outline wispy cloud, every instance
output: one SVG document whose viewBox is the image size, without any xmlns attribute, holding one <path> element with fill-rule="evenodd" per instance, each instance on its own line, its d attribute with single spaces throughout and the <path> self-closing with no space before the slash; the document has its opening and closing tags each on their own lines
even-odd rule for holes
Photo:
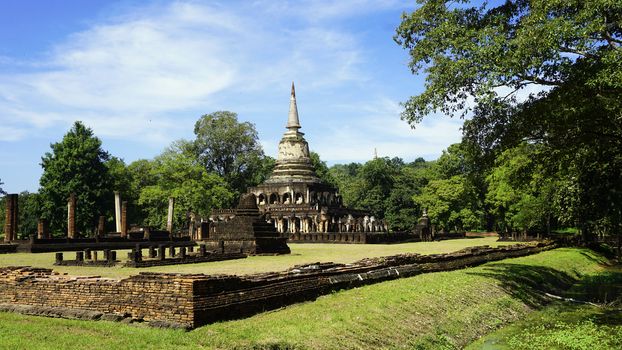
<svg viewBox="0 0 622 350">
<path fill-rule="evenodd" d="M 445 147 L 453 143 L 460 142 L 462 134 L 461 129 L 464 120 L 445 118 L 438 116 L 429 116 L 413 130 L 406 122 L 400 119 L 401 108 L 399 103 L 385 97 L 378 97 L 372 102 L 357 106 L 360 113 L 356 123 L 329 123 L 325 125 L 327 132 L 312 139 L 311 148 L 320 154 L 323 159 L 332 163 L 339 162 L 360 162 L 372 159 L 376 150 L 379 156 L 398 157 L 409 160 L 419 156 L 429 159 L 435 159 Z"/>
<path fill-rule="evenodd" d="M 320 87 L 364 78 L 358 66 L 361 61 L 359 44 L 353 35 L 325 26 L 317 26 L 309 23 L 295 27 L 281 25 L 289 20 L 287 13 L 275 14 L 257 4 L 225 7 L 194 2 L 175 2 L 155 8 L 135 9 L 70 36 L 63 42 L 53 47 L 46 61 L 33 72 L 4 73 L 0 75 L 0 123 L 12 130 L 11 140 L 23 139 L 28 130 L 64 126 L 79 118 L 103 136 L 124 138 L 132 136 L 139 130 L 150 132 L 144 140 L 160 142 L 177 138 L 182 112 L 208 105 L 222 92 L 234 88 L 239 91 L 257 91 L 269 88 L 293 78 L 305 80 L 311 86 Z M 11 59 L 2 59 L 3 64 L 11 64 Z M 316 9 L 325 8 L 316 3 Z"/>
</svg>

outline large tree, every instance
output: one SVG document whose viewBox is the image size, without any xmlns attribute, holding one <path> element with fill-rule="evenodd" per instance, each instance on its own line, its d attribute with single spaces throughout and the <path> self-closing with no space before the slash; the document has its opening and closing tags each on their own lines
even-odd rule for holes
<svg viewBox="0 0 622 350">
<path fill-rule="evenodd" d="M 71 193 L 75 193 L 77 197 L 76 224 L 77 229 L 84 233 L 93 231 L 99 215 L 103 215 L 109 208 L 105 207 L 106 199 L 112 196 L 112 192 L 108 170 L 105 163 L 109 158 L 109 154 L 101 148 L 102 142 L 94 135 L 92 130 L 77 120 L 60 142 L 51 144 L 52 151 L 45 154 L 42 158 L 43 173 L 40 179 L 40 192 L 42 204 L 42 216 L 49 220 L 51 230 L 55 232 L 66 232 L 67 224 L 67 200 Z"/>
<path fill-rule="evenodd" d="M 272 162 L 264 156 L 263 150 L 258 140 L 257 132 L 254 125 L 249 122 L 239 122 L 236 113 L 225 111 L 220 111 L 204 115 L 195 123 L 194 132 L 196 136 L 193 147 L 198 159 L 208 172 L 213 172 L 225 179 L 232 189 L 240 193 L 245 192 L 247 187 L 260 183 L 270 171 Z"/>
<path fill-rule="evenodd" d="M 505 150 L 513 148 L 525 140 L 543 145 L 545 151 L 539 160 L 548 167 L 549 177 L 562 168 L 566 169 L 569 188 L 565 193 L 574 198 L 563 198 L 561 202 L 570 203 L 573 215 L 559 214 L 569 222 L 578 221 L 586 233 L 596 222 L 612 222 L 612 230 L 619 230 L 622 202 L 622 84 L 622 3 L 614 0 L 573 1 L 563 0 L 509 0 L 497 6 L 488 3 L 472 5 L 467 1 L 421 0 L 421 8 L 403 17 L 395 38 L 411 55 L 410 67 L 413 73 L 427 73 L 425 90 L 405 103 L 403 118 L 414 124 L 430 113 L 437 111 L 453 116 L 471 116 L 472 120 L 465 123 L 465 135 L 468 141 L 479 144 L 485 158 L 491 159 Z"/>
<path fill-rule="evenodd" d="M 228 187 L 224 179 L 215 173 L 207 171 L 202 165 L 198 163 L 194 154 L 183 149 L 183 141 L 181 149 L 179 141 L 167 149 L 160 155 L 150 162 L 140 161 L 129 166 L 142 169 L 147 172 L 140 186 L 138 203 L 142 208 L 144 216 L 144 224 L 158 228 L 164 228 L 166 224 L 168 201 L 169 196 L 175 198 L 174 222 L 176 227 L 182 227 L 187 221 L 187 215 L 192 212 L 198 217 L 206 218 L 213 208 L 221 208 L 231 203 L 234 194 Z"/>
</svg>

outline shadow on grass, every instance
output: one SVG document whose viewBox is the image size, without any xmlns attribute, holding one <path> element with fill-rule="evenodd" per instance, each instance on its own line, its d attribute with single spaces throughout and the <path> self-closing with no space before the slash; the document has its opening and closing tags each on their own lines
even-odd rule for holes
<svg viewBox="0 0 622 350">
<path fill-rule="evenodd" d="M 601 313 L 596 315 L 592 319 L 595 324 L 602 325 L 607 325 L 611 326 L 618 325 L 616 326 L 622 325 L 622 310 L 618 309 L 604 309 Z"/>
<path fill-rule="evenodd" d="M 468 272 L 470 274 L 487 277 L 498 280 L 501 284 L 502 288 L 513 297 L 520 300 L 527 305 L 533 308 L 540 308 L 551 300 L 543 294 L 546 293 L 559 295 L 576 283 L 577 279 L 564 272 L 556 270 L 552 268 L 540 266 L 532 266 L 516 264 L 499 263 L 484 268 L 484 272 Z"/>
<path fill-rule="evenodd" d="M 569 290 L 567 295 L 575 299 L 618 307 L 622 306 L 622 269 L 618 268 L 611 268 L 596 275 L 587 276 L 580 281 Z"/>
<path fill-rule="evenodd" d="M 606 263 L 606 260 L 596 258 L 595 256 L 584 251 L 581 251 L 580 254 L 589 260 L 596 263 L 601 264 L 601 265 Z"/>
</svg>

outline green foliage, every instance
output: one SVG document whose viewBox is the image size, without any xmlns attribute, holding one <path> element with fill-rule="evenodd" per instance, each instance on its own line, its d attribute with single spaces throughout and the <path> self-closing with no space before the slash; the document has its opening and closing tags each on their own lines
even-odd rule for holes
<svg viewBox="0 0 622 350">
<path fill-rule="evenodd" d="M 507 1 L 497 6 L 487 5 L 470 5 L 467 1 L 453 2 L 441 0 L 420 0 L 421 6 L 414 12 L 403 17 L 394 40 L 410 52 L 411 60 L 409 66 L 414 74 L 421 72 L 427 73 L 426 89 L 422 94 L 412 97 L 405 105 L 404 117 L 411 122 L 416 122 L 429 113 L 439 109 L 445 114 L 468 113 L 467 98 L 474 97 L 476 105 L 488 105 L 494 101 L 494 89 L 501 86 L 518 89 L 530 84 L 557 86 L 564 84 L 580 64 L 604 64 L 587 82 L 593 86 L 610 85 L 619 88 L 621 83 L 620 57 L 622 6 L 618 1 L 608 0 L 583 1 L 549 0 L 528 1 L 524 0 Z"/>
<path fill-rule="evenodd" d="M 498 184 L 487 197 L 487 202 L 504 222 L 524 229 L 536 225 L 535 216 L 544 209 L 550 214 L 549 202 L 554 201 L 555 216 L 566 225 L 580 225 L 587 240 L 596 232 L 620 232 L 622 219 L 622 102 L 622 2 L 609 0 L 582 1 L 514 0 L 495 5 L 473 5 L 466 1 L 454 2 L 436 0 L 422 1 L 419 9 L 404 17 L 395 37 L 396 41 L 410 52 L 412 73 L 427 72 L 425 91 L 406 102 L 403 118 L 414 124 L 431 112 L 440 111 L 448 115 L 473 115 L 464 125 L 465 141 L 479 147 L 483 165 L 492 168 L 494 158 L 526 141 L 541 146 L 539 158 L 526 171 L 527 177 L 542 178 L 543 190 L 537 191 L 523 181 L 520 189 Z M 506 179 L 503 174 L 492 174 L 493 178 Z M 518 98 L 519 93 L 529 96 Z"/>
<path fill-rule="evenodd" d="M 196 136 L 192 147 L 199 161 L 208 172 L 213 172 L 224 179 L 236 193 L 244 193 L 247 187 L 255 185 L 264 180 L 271 170 L 273 159 L 265 159 L 262 148 L 258 141 L 257 133 L 253 124 L 248 122 L 238 122 L 237 114 L 229 111 L 220 111 L 204 115 L 195 123 L 194 132 Z"/>
<path fill-rule="evenodd" d="M 193 213 L 199 217 L 207 217 L 212 209 L 230 205 L 233 201 L 234 195 L 223 178 L 214 173 L 207 172 L 203 165 L 198 162 L 194 154 L 184 149 L 183 144 L 178 142 L 150 162 L 141 160 L 130 165 L 131 171 L 136 174 L 133 180 L 132 188 L 136 188 L 139 192 L 137 204 L 142 208 L 143 217 L 143 224 L 159 228 L 165 228 L 167 215 L 169 197 L 175 197 L 174 225 L 178 228 L 183 227 L 187 223 L 189 212 Z"/>
<path fill-rule="evenodd" d="M 387 201 L 393 188 L 394 182 L 399 169 L 396 165 L 402 161 L 395 162 L 388 158 L 379 158 L 369 161 L 360 167 L 352 185 L 352 206 L 367 210 L 377 218 L 383 218 L 387 209 Z"/>
<path fill-rule="evenodd" d="M 422 209 L 417 203 L 413 201 L 413 196 L 420 193 L 422 188 L 426 185 L 429 180 L 428 176 L 430 165 L 422 159 L 402 167 L 395 177 L 394 185 L 387 200 L 385 217 L 389 224 L 390 229 L 400 231 L 409 231 L 413 229 L 417 223 L 422 213 Z"/>
<path fill-rule="evenodd" d="M 42 199 L 38 193 L 30 193 L 27 191 L 19 193 L 18 200 L 19 204 L 19 218 L 18 235 L 20 239 L 28 239 L 31 234 L 36 236 L 37 232 L 39 215 L 41 213 Z"/>
<path fill-rule="evenodd" d="M 40 192 L 42 204 L 41 211 L 41 216 L 49 220 L 51 232 L 66 232 L 67 226 L 67 199 L 71 193 L 75 193 L 77 198 L 76 219 L 76 226 L 79 232 L 85 233 L 92 232 L 97 223 L 98 216 L 108 212 L 110 208 L 106 206 L 107 199 L 112 197 L 110 178 L 106 164 L 110 155 L 101 148 L 101 142 L 93 133 L 91 129 L 84 126 L 81 122 L 77 121 L 59 143 L 50 144 L 52 151 L 45 154 L 42 158 L 43 173 L 40 179 Z"/>
<path fill-rule="evenodd" d="M 316 175 L 325 183 L 329 184 L 333 186 L 337 186 L 337 181 L 333 177 L 333 176 L 330 172 L 326 162 L 321 160 L 319 154 L 315 152 L 311 151 L 310 156 L 311 162 L 315 170 Z"/>
<path fill-rule="evenodd" d="M 488 189 L 486 200 L 490 207 L 491 212 L 496 216 L 499 228 L 504 231 L 510 231 L 517 229 L 525 232 L 536 227 L 541 231 L 545 230 L 550 233 L 552 217 L 561 210 L 555 207 L 554 198 L 560 189 L 559 182 L 556 178 L 557 174 L 545 174 L 541 164 L 538 159 L 543 149 L 541 145 L 523 143 L 516 147 L 505 151 L 495 160 L 495 166 L 487 177 Z"/>
<path fill-rule="evenodd" d="M 478 192 L 484 191 L 473 178 L 473 166 L 463 144 L 455 144 L 449 146 L 442 154 L 440 158 L 430 166 L 426 173 L 426 181 L 421 183 L 420 190 L 412 195 L 412 199 L 421 209 L 425 208 L 433 224 L 440 228 L 453 230 L 474 229 L 481 227 L 483 214 Z"/>
<path fill-rule="evenodd" d="M 335 164 L 329 168 L 329 172 L 332 179 L 334 179 L 336 187 L 338 188 L 343 200 L 344 205 L 351 207 L 354 207 L 355 198 L 354 197 L 354 189 L 353 182 L 358 173 L 359 169 L 361 168 L 361 164 L 355 162 L 346 165 L 342 164 Z"/>
<path fill-rule="evenodd" d="M 508 339 L 508 345 L 513 349 L 550 349 L 554 348 L 575 349 L 595 350 L 599 349 L 606 350 L 622 347 L 622 338 L 619 327 L 607 325 L 596 324 L 593 320 L 588 319 L 577 323 L 567 323 L 563 321 L 558 321 L 552 324 L 541 324 L 530 327 L 526 329 L 519 335 L 515 335 Z"/>
<path fill-rule="evenodd" d="M 454 230 L 461 230 L 465 228 L 477 227 L 479 220 L 476 212 L 468 207 L 473 201 L 474 194 L 473 190 L 469 185 L 464 175 L 456 175 L 446 179 L 439 179 L 431 180 L 423 189 L 422 194 L 414 196 L 413 200 L 423 208 L 427 208 L 428 215 L 433 223 L 442 228 Z"/>
<path fill-rule="evenodd" d="M 2 186 L 4 184 L 1 180 L 0 178 L 0 195 L 3 195 L 7 193 L 2 189 L 1 185 Z"/>
</svg>

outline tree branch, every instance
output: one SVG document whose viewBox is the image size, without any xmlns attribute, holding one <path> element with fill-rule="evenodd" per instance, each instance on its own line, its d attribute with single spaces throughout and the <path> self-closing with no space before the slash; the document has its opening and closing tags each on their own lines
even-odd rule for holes
<svg viewBox="0 0 622 350">
<path fill-rule="evenodd" d="M 523 80 L 530 81 L 541 85 L 552 86 L 560 86 L 561 84 L 562 83 L 547 80 L 533 76 L 525 75 L 518 75 L 519 78 Z"/>
<path fill-rule="evenodd" d="M 616 48 L 618 48 L 621 43 L 622 45 L 622 40 L 619 40 L 615 38 L 609 33 L 605 31 L 602 34 L 603 39 L 605 39 L 611 47 Z"/>
<path fill-rule="evenodd" d="M 561 46 L 560 49 L 563 52 L 571 53 L 579 55 L 586 57 L 595 58 L 597 58 L 597 56 L 590 53 L 589 52 L 585 52 L 568 47 L 565 46 Z"/>
</svg>

